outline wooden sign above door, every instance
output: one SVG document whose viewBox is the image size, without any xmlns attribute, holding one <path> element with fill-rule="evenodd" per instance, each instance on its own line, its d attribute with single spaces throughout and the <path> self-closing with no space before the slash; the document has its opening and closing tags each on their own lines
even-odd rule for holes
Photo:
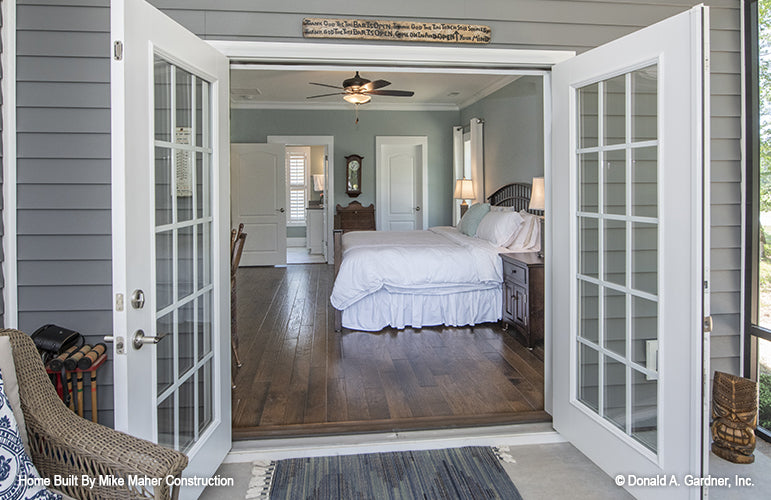
<svg viewBox="0 0 771 500">
<path fill-rule="evenodd" d="M 486 44 L 490 43 L 491 37 L 491 27 L 483 25 L 476 25 L 411 21 L 401 21 L 346 19 L 306 18 L 302 21 L 303 37 L 308 38 L 378 40 L 428 42 Z"/>
</svg>

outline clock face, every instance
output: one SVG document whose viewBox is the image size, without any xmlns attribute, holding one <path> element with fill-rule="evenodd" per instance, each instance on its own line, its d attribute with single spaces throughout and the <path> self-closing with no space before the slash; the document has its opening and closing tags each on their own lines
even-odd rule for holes
<svg viewBox="0 0 771 500">
<path fill-rule="evenodd" d="M 356 171 L 359 169 L 360 165 L 358 160 L 354 160 L 349 163 L 349 167 L 352 171 Z"/>
</svg>

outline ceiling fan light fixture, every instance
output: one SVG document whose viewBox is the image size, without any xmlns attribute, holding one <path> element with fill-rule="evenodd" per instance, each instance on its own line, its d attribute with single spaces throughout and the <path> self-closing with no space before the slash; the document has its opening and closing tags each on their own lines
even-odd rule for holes
<svg viewBox="0 0 771 500">
<path fill-rule="evenodd" d="M 350 93 L 343 96 L 344 100 L 352 104 L 363 104 L 367 103 L 371 100 L 371 96 L 363 94 L 357 93 Z"/>
</svg>

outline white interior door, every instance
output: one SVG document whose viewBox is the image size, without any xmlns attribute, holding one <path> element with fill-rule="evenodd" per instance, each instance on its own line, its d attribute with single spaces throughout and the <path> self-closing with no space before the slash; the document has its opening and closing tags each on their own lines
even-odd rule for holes
<svg viewBox="0 0 771 500">
<path fill-rule="evenodd" d="M 610 475 L 640 498 L 694 498 L 700 490 L 683 486 L 685 474 L 701 475 L 701 360 L 703 220 L 709 220 L 708 207 L 703 206 L 704 145 L 703 116 L 709 116 L 702 90 L 704 65 L 704 7 L 696 8 L 559 64 L 553 69 L 553 153 L 550 201 L 553 244 L 548 259 L 553 265 L 554 427 Z M 650 478 L 660 474 L 676 478 L 680 487 L 640 488 L 629 484 L 630 475 Z"/>
<path fill-rule="evenodd" d="M 254 266 L 285 265 L 287 261 L 287 206 L 285 155 L 285 146 L 280 144 L 231 144 L 231 215 L 234 226 L 243 223 L 247 237 L 240 264 L 242 266 Z"/>
<path fill-rule="evenodd" d="M 142 0 L 118 0 L 111 3 L 111 34 L 114 52 L 111 59 L 112 119 L 114 344 L 115 425 L 119 430 L 184 451 L 191 459 L 184 476 L 212 476 L 231 446 L 229 307 L 228 147 L 229 139 L 228 118 L 229 64 L 223 55 Z M 194 498 L 203 488 L 183 489 L 182 497 Z"/>
<path fill-rule="evenodd" d="M 426 136 L 414 137 L 386 137 L 378 136 L 376 140 L 377 159 L 376 172 L 377 195 L 376 200 L 377 229 L 387 231 L 404 231 L 427 229 L 427 185 L 426 174 L 427 152 L 427 140 Z"/>
</svg>

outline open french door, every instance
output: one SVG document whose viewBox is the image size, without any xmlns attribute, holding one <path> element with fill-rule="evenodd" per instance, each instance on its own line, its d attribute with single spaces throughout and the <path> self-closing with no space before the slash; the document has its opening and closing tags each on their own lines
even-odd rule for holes
<svg viewBox="0 0 771 500">
<path fill-rule="evenodd" d="M 111 4 L 112 168 L 112 194 L 114 329 L 113 337 L 115 424 L 117 429 L 185 452 L 191 460 L 184 476 L 211 477 L 231 446 L 229 335 L 229 179 L 228 62 L 225 56 L 142 0 L 113 0 Z M 183 489 L 182 497 L 194 498 L 202 489 Z"/>
<path fill-rule="evenodd" d="M 706 8 L 700 6 L 556 65 L 553 69 L 553 150 L 550 200 L 552 284 L 554 393 L 553 426 L 580 450 L 638 498 L 696 498 L 701 490 L 684 485 L 686 475 L 702 476 L 702 414 L 703 224 L 710 219 L 703 192 L 705 173 L 704 124 L 705 109 L 704 88 Z M 655 480 L 663 476 L 664 487 L 638 487 L 642 482 Z"/>
</svg>

